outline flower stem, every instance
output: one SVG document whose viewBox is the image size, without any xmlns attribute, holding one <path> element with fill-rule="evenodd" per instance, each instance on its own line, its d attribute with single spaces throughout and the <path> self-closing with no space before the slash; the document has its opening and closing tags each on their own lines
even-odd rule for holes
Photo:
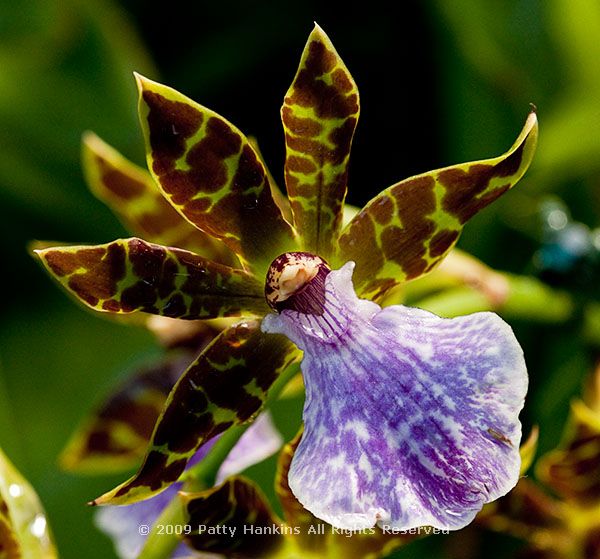
<svg viewBox="0 0 600 559">
<path fill-rule="evenodd" d="M 172 531 L 158 531 L 157 526 L 176 526 L 183 525 L 185 521 L 183 506 L 179 499 L 175 498 L 165 507 L 152 527 L 147 539 L 138 559 L 165 559 L 171 556 L 181 541 Z"/>
</svg>

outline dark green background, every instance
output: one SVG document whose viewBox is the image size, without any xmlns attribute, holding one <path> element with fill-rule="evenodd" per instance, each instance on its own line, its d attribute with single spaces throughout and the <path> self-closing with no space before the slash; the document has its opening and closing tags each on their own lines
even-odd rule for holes
<svg viewBox="0 0 600 559">
<path fill-rule="evenodd" d="M 278 111 L 314 20 L 326 30 L 353 74 L 361 92 L 362 113 L 353 150 L 349 202 L 361 205 L 383 188 L 412 174 L 458 162 L 492 156 L 505 151 L 516 137 L 532 101 L 538 106 L 541 132 L 539 149 L 529 174 L 512 193 L 474 219 L 467 228 L 460 245 L 495 267 L 516 272 L 526 271 L 537 241 L 518 230 L 535 233 L 535 204 L 541 194 L 553 192 L 566 199 L 576 218 L 596 227 L 600 220 L 600 7 L 596 0 L 456 0 L 352 3 L 322 2 L 162 2 L 83 0 L 0 0 L 0 224 L 3 294 L 0 316 L 0 444 L 36 487 L 46 507 L 63 558 L 112 558 L 111 542 L 95 531 L 85 502 L 124 478 L 81 478 L 59 472 L 55 459 L 78 421 L 130 367 L 159 352 L 146 332 L 116 324 L 82 310 L 58 289 L 25 252 L 30 239 L 99 243 L 126 234 L 111 213 L 86 190 L 79 165 L 80 133 L 89 128 L 140 164 L 144 160 L 137 120 L 133 69 L 168 84 L 226 116 L 246 133 L 257 136 L 274 176 L 282 182 L 283 141 Z M 542 450 L 555 445 L 570 399 L 590 365 L 590 350 L 580 343 L 576 325 L 558 328 L 514 324 L 528 361 L 533 386 L 523 421 L 542 426 Z M 397 553 L 399 557 L 510 557 L 515 544 L 503 538 L 468 531 L 451 538 L 436 537 Z M 278 420 L 289 436 L 300 406 L 278 407 Z M 268 485 L 273 461 L 252 471 Z"/>
</svg>

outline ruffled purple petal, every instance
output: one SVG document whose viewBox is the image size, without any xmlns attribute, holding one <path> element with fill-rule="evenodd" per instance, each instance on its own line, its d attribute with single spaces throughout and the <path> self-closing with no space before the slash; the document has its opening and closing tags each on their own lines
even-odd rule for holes
<svg viewBox="0 0 600 559">
<path fill-rule="evenodd" d="M 165 508 L 177 494 L 181 487 L 182 483 L 175 483 L 163 492 L 147 500 L 129 505 L 101 507 L 96 514 L 95 520 L 96 526 L 113 540 L 117 554 L 122 559 L 134 559 L 138 557 L 148 536 L 140 534 L 139 526 L 144 525 L 151 527 Z M 270 414 L 263 412 L 241 437 L 222 464 L 217 475 L 217 485 L 227 477 L 238 473 L 276 453 L 283 444 L 283 440 L 273 423 Z M 188 463 L 187 469 L 201 461 L 208 453 L 218 438 L 218 436 L 201 447 Z M 185 544 L 181 544 L 171 557 L 190 557 L 190 550 Z"/>
<path fill-rule="evenodd" d="M 527 388 L 527 374 L 522 351 L 510 327 L 492 312 L 446 320 L 419 309 L 397 306 L 382 309 L 373 302 L 358 299 L 351 282 L 353 262 L 326 276 L 323 314 L 313 315 L 290 310 L 267 316 L 263 322 L 264 332 L 285 334 L 305 352 L 302 368 L 305 379 L 304 433 L 289 470 L 289 484 L 297 499 L 313 514 L 339 528 L 360 529 L 378 524 L 404 529 L 427 525 L 442 529 L 459 529 L 470 523 L 483 505 L 507 493 L 516 483 L 519 477 L 521 426 L 518 418 Z"/>
</svg>

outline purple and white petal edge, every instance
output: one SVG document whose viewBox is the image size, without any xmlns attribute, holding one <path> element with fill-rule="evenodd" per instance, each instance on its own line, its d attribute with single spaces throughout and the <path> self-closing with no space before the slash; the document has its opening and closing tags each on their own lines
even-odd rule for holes
<svg viewBox="0 0 600 559">
<path fill-rule="evenodd" d="M 470 523 L 483 505 L 509 492 L 519 478 L 521 426 L 518 415 L 523 405 L 528 383 L 524 355 L 510 327 L 494 313 L 481 313 L 445 320 L 423 310 L 399 306 L 380 308 L 377 304 L 357 298 L 352 285 L 353 261 L 326 277 L 324 310 L 321 315 L 304 314 L 288 308 L 263 319 L 264 332 L 285 334 L 305 352 L 302 367 L 305 380 L 304 434 L 293 459 L 289 474 L 289 484 L 296 497 L 311 513 L 337 527 L 356 530 L 379 525 L 405 530 L 424 525 L 451 530 L 459 529 Z"/>
</svg>

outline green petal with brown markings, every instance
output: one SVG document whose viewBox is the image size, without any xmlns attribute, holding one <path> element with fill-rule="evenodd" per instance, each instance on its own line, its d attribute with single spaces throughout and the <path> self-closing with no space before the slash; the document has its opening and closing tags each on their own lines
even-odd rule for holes
<svg viewBox="0 0 600 559">
<path fill-rule="evenodd" d="M 47 523 L 45 513 L 37 495 L 34 490 L 9 461 L 0 449 L 0 559 L 53 559 L 58 557 Z"/>
<path fill-rule="evenodd" d="M 174 385 L 193 358 L 192 352 L 186 353 L 177 352 L 152 365 L 139 368 L 129 379 L 104 401 L 84 423 L 76 430 L 60 458 L 61 465 L 64 469 L 80 473 L 97 474 L 127 470 L 136 467 L 144 456 L 156 422 Z"/>
<path fill-rule="evenodd" d="M 297 246 L 293 229 L 284 219 L 271 194 L 270 186 L 264 166 L 245 136 L 236 128 L 216 113 L 196 103 L 173 89 L 137 75 L 140 93 L 139 112 L 146 143 L 149 169 L 168 200 L 188 221 L 210 235 L 221 240 L 238 255 L 245 268 L 253 271 L 262 277 L 273 259 L 283 252 L 294 250 Z"/>
<path fill-rule="evenodd" d="M 225 245 L 199 230 L 181 217 L 165 198 L 148 172 L 135 165 L 90 131 L 83 135 L 82 148 L 82 158 L 84 173 L 91 191 L 101 200 L 107 204 L 120 219 L 130 232 L 154 243 L 186 249 L 214 261 L 229 265 L 237 265 L 237 258 Z"/>
<path fill-rule="evenodd" d="M 183 537 L 187 544 L 195 550 L 226 555 L 228 557 L 240 557 L 246 559 L 264 559 L 275 556 L 287 557 L 285 553 L 279 554 L 286 542 L 285 535 L 278 532 L 273 533 L 273 526 L 281 526 L 281 522 L 271 510 L 267 500 L 256 484 L 240 476 L 228 478 L 222 485 L 201 493 L 179 493 L 184 505 L 185 524 L 193 527 L 191 534 Z M 201 533 L 198 527 L 219 527 L 220 534 Z M 254 533 L 245 533 L 251 525 Z"/>
<path fill-rule="evenodd" d="M 244 315 L 261 316 L 268 310 L 265 303 L 262 284 L 246 272 L 209 261 L 188 251 L 152 244 L 136 238 L 132 238 L 95 246 L 76 246 L 52 248 L 35 251 L 51 275 L 87 306 L 99 311 L 115 313 L 130 313 L 138 311 L 175 318 L 194 319 Z"/>
<path fill-rule="evenodd" d="M 369 202 L 345 228 L 340 236 L 337 265 L 352 260 L 356 262 L 354 283 L 358 294 L 376 299 L 397 284 L 420 277 L 433 269 L 455 244 L 466 221 L 515 185 L 529 167 L 536 147 L 538 130 L 535 112 L 531 112 L 522 131 L 509 151 L 496 158 L 461 164 L 422 174 L 405 180 L 385 190 Z"/>
<path fill-rule="evenodd" d="M 571 412 L 564 439 L 559 448 L 548 453 L 539 460 L 536 469 L 536 475 L 566 501 L 582 507 L 597 506 L 600 499 L 600 415 L 592 410 L 583 401 L 577 400 L 571 404 Z"/>
<path fill-rule="evenodd" d="M 286 151 L 285 180 L 296 227 L 302 237 L 304 250 L 329 258 L 333 251 L 342 224 L 343 206 L 347 188 L 348 164 L 352 140 L 359 114 L 359 98 L 357 88 L 352 77 L 327 36 L 319 26 L 315 25 L 304 50 L 296 76 L 285 97 L 281 113 L 285 134 Z"/>
<path fill-rule="evenodd" d="M 220 334 L 200 355 L 185 372 L 172 391 L 152 436 L 152 440 L 142 467 L 133 478 L 96 500 L 93 504 L 126 504 L 146 499 L 163 490 L 179 478 L 189 459 L 201 445 L 233 426 L 250 421 L 261 409 L 269 389 L 279 375 L 298 355 L 298 349 L 283 336 L 262 334 L 259 321 L 245 321 L 232 326 Z"/>
</svg>

